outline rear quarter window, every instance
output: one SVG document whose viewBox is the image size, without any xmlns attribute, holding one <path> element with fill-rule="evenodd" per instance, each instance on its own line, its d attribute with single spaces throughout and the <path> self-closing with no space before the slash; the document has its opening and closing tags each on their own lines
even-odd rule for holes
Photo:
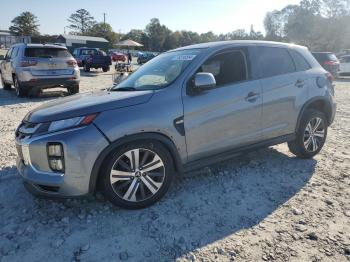
<svg viewBox="0 0 350 262">
<path fill-rule="evenodd" d="M 25 57 L 44 58 L 60 58 L 69 57 L 72 55 L 66 49 L 52 48 L 26 48 L 25 51 Z"/>
<path fill-rule="evenodd" d="M 258 47 L 257 50 L 258 65 L 260 68 L 262 77 L 265 78 L 281 75 L 292 73 L 296 71 L 294 63 L 290 54 L 287 49 L 278 47 Z"/>
<path fill-rule="evenodd" d="M 294 61 L 296 67 L 296 71 L 300 72 L 301 71 L 306 71 L 311 68 L 311 67 L 307 61 L 303 56 L 303 55 L 298 52 L 299 51 L 294 50 L 290 50 L 290 53 Z"/>
</svg>

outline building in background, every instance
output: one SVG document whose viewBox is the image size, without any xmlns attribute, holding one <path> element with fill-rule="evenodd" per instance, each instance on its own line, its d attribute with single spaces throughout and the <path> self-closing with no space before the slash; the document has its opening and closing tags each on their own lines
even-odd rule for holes
<svg viewBox="0 0 350 262">
<path fill-rule="evenodd" d="M 72 52 L 75 48 L 82 47 L 98 48 L 106 51 L 108 49 L 109 45 L 109 41 L 103 38 L 99 37 L 84 36 L 74 35 L 70 35 L 62 34 L 57 37 L 57 43 L 59 43 L 63 44 Z"/>
<path fill-rule="evenodd" d="M 10 31 L 4 30 L 0 30 L 0 48 L 8 48 L 12 45 L 18 43 L 31 43 L 31 37 L 29 36 L 16 36 L 11 34 Z"/>
</svg>

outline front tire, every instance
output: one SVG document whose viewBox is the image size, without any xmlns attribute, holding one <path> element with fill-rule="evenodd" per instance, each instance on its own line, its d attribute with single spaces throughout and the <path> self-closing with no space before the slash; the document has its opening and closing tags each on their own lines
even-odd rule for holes
<svg viewBox="0 0 350 262">
<path fill-rule="evenodd" d="M 76 86 L 72 86 L 67 88 L 69 95 L 73 95 L 79 93 L 79 85 L 74 85 Z"/>
<path fill-rule="evenodd" d="M 305 111 L 304 115 L 303 115 L 294 141 L 288 142 L 288 146 L 291 152 L 300 158 L 307 159 L 311 158 L 318 154 L 321 150 L 326 140 L 327 135 L 328 123 L 327 119 L 324 113 L 314 109 L 310 109 Z"/>
<path fill-rule="evenodd" d="M 102 67 L 103 72 L 108 72 L 110 69 L 110 67 L 108 66 L 104 67 Z"/>
<path fill-rule="evenodd" d="M 84 72 L 90 72 L 90 68 L 85 62 L 84 65 Z"/>
<path fill-rule="evenodd" d="M 102 172 L 102 185 L 106 198 L 115 205 L 128 209 L 137 209 L 144 208 L 153 204 L 159 200 L 168 190 L 174 175 L 174 165 L 170 154 L 161 143 L 154 141 L 137 141 L 118 148 L 109 156 Z"/>
</svg>

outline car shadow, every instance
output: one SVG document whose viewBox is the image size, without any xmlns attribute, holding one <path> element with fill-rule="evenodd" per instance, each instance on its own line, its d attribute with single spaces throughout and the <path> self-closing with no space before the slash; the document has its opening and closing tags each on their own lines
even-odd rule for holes
<svg viewBox="0 0 350 262">
<path fill-rule="evenodd" d="M 115 207 L 103 199 L 90 198 L 82 200 L 59 200 L 58 204 L 63 204 L 65 208 L 58 207 L 50 208 L 57 201 L 45 200 L 32 201 L 27 192 L 17 192 L 25 202 L 27 208 L 35 208 L 33 212 L 39 212 L 43 220 L 54 219 L 58 221 L 63 217 L 71 217 L 70 224 L 72 234 L 65 239 L 66 248 L 76 245 L 77 239 L 89 239 L 94 233 L 93 247 L 96 251 L 109 243 L 118 243 L 118 250 L 126 251 L 135 261 L 160 261 L 171 260 L 185 256 L 191 252 L 259 224 L 283 205 L 306 185 L 315 172 L 316 160 L 303 160 L 289 156 L 273 148 L 267 148 L 231 159 L 227 161 L 185 174 L 177 178 L 170 190 L 160 202 L 148 208 L 140 210 L 126 210 Z M 87 221 L 94 220 L 99 222 L 85 225 L 84 218 L 77 219 L 80 215 L 87 217 Z M 110 250 L 104 255 L 112 257 L 116 255 Z M 145 253 L 152 251 L 150 258 L 145 257 Z M 13 202 L 18 196 L 8 196 Z M 56 208 L 60 213 L 54 212 Z"/>
<path fill-rule="evenodd" d="M 13 88 L 10 90 L 5 90 L 0 87 L 0 106 L 10 105 L 22 103 L 31 103 L 47 101 L 55 98 L 68 96 L 70 94 L 65 90 L 67 89 L 59 88 L 43 90 L 39 95 L 27 97 L 17 97 Z"/>
</svg>

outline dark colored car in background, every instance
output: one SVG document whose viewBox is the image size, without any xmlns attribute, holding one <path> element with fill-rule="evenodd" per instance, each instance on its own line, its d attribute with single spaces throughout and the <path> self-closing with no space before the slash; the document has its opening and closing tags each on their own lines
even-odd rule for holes
<svg viewBox="0 0 350 262">
<path fill-rule="evenodd" d="M 112 52 L 111 54 L 111 58 L 113 62 L 124 62 L 126 61 L 126 57 L 123 53 L 117 52 Z"/>
<path fill-rule="evenodd" d="M 138 64 L 142 64 L 146 63 L 155 57 L 155 55 L 151 53 L 146 53 L 148 54 L 143 54 L 139 55 L 138 60 L 137 58 L 137 62 Z"/>
<path fill-rule="evenodd" d="M 89 48 L 83 47 L 85 48 L 77 48 L 73 51 L 73 55 L 76 60 L 77 60 L 79 67 L 83 67 L 85 72 L 89 72 L 91 68 L 96 68 L 94 69 L 102 68 L 103 72 L 106 72 L 110 70 L 111 61 L 111 57 L 108 55 L 103 51 L 97 48 Z"/>
<path fill-rule="evenodd" d="M 338 77 L 338 76 L 340 69 L 340 63 L 338 59 L 334 53 L 328 52 L 312 52 L 313 55 L 320 64 L 324 69 L 331 73 L 334 78 Z"/>
</svg>

